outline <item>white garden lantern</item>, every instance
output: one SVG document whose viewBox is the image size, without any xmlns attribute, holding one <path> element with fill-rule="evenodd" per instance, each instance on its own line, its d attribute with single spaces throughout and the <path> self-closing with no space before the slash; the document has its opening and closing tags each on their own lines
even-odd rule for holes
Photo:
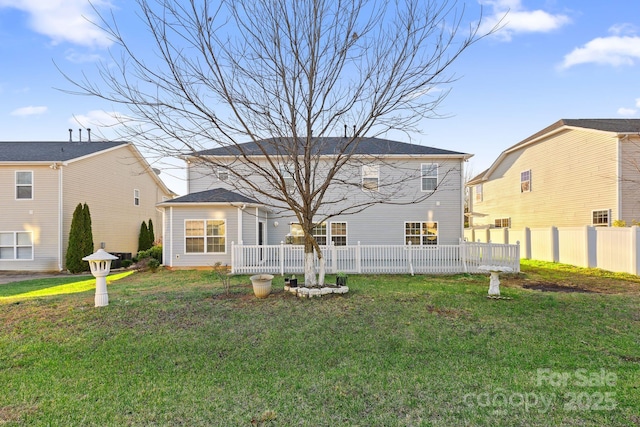
<svg viewBox="0 0 640 427">
<path fill-rule="evenodd" d="M 118 259 L 118 257 L 110 254 L 103 249 L 99 249 L 94 253 L 81 259 L 89 262 L 92 275 L 96 278 L 95 307 L 108 306 L 108 297 L 106 281 L 106 276 L 109 274 L 112 260 Z"/>
</svg>

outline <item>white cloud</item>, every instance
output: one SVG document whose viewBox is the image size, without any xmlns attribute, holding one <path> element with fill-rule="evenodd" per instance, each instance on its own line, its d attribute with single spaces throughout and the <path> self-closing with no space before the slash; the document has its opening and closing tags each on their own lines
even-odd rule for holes
<svg viewBox="0 0 640 427">
<path fill-rule="evenodd" d="M 640 98 L 636 98 L 635 102 L 635 106 L 639 108 L 640 108 Z"/>
<path fill-rule="evenodd" d="M 73 49 L 68 49 L 65 53 L 65 59 L 73 63 L 80 64 L 80 63 L 95 62 L 99 61 L 102 59 L 101 55 L 93 53 L 82 53 L 77 51 Z"/>
<path fill-rule="evenodd" d="M 619 108 L 617 112 L 620 116 L 629 117 L 633 116 L 636 114 L 637 110 L 634 109 L 621 107 L 622 108 Z"/>
<path fill-rule="evenodd" d="M 0 0 L 0 8 L 13 8 L 25 12 L 28 16 L 29 27 L 33 30 L 50 38 L 54 44 L 68 42 L 78 45 L 90 47 L 106 48 L 113 43 L 106 34 L 92 23 L 97 21 L 97 17 L 88 0 Z M 109 0 L 92 0 L 93 5 L 97 8 L 110 6 Z"/>
<path fill-rule="evenodd" d="M 601 37 L 591 40 L 582 47 L 577 48 L 565 56 L 561 68 L 565 69 L 579 64 L 592 63 L 615 66 L 629 65 L 633 65 L 640 60 L 640 37 L 636 36 L 612 36 L 608 37 Z"/>
<path fill-rule="evenodd" d="M 479 0 L 479 4 L 492 7 L 492 14 L 485 17 L 481 28 L 481 32 L 487 32 L 497 26 L 501 28 L 495 34 L 496 37 L 505 41 L 510 41 L 514 35 L 524 33 L 546 33 L 557 29 L 571 22 L 568 16 L 560 14 L 553 14 L 540 9 L 536 10 L 526 10 L 522 5 L 520 0 Z"/>
<path fill-rule="evenodd" d="M 46 113 L 49 107 L 43 106 L 29 106 L 27 107 L 22 107 L 15 110 L 10 113 L 13 116 L 27 116 L 40 115 Z"/>
<path fill-rule="evenodd" d="M 68 120 L 69 123 L 74 126 L 79 126 L 85 128 L 93 128 L 97 130 L 97 128 L 114 128 L 129 120 L 129 118 L 117 112 L 107 112 L 103 110 L 91 110 L 85 114 L 75 115 Z"/>
</svg>

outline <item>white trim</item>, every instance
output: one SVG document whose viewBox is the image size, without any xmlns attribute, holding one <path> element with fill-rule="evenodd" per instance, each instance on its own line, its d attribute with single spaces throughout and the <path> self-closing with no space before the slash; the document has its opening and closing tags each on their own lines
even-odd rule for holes
<svg viewBox="0 0 640 427">
<path fill-rule="evenodd" d="M 33 170 L 14 170 L 14 200 L 18 201 L 33 200 L 35 199 L 35 175 Z M 31 185 L 30 183 L 31 191 L 31 198 L 18 198 L 18 179 L 17 177 L 18 173 L 31 173 Z M 21 187 L 26 187 L 27 185 L 22 184 Z"/>
<path fill-rule="evenodd" d="M 436 191 L 438 186 L 439 172 L 439 163 L 429 162 L 431 163 L 421 163 L 420 168 L 420 187 L 422 192 L 432 193 Z M 435 187 L 431 190 L 425 190 L 424 185 L 424 178 L 431 179 L 435 178 Z M 425 177 L 425 172 L 424 167 L 431 164 L 431 168 L 429 168 L 428 172 L 433 172 L 433 165 L 435 165 L 435 177 L 427 175 Z"/>
<path fill-rule="evenodd" d="M 34 261 L 35 257 L 35 251 L 34 232 L 30 230 L 22 230 L 18 231 L 1 231 L 0 234 L 13 234 L 12 245 L 1 245 L 0 243 L 0 248 L 13 248 L 13 258 L 0 258 L 0 261 Z M 31 245 L 19 245 L 17 238 L 18 233 L 26 233 L 30 235 Z M 31 247 L 31 258 L 17 258 L 18 248 Z"/>
<path fill-rule="evenodd" d="M 214 254 L 215 255 L 226 255 L 228 252 L 228 238 L 227 234 L 228 228 L 228 222 L 226 218 L 209 218 L 205 219 L 184 219 L 183 222 L 184 239 L 183 242 L 183 252 L 186 256 Z M 224 252 L 207 252 L 207 237 L 207 221 L 222 221 L 224 224 Z M 204 243 L 203 252 L 187 252 L 187 246 L 186 242 L 188 237 L 204 237 Z M 187 236 L 186 222 L 204 222 L 203 236 Z M 220 237 L 219 235 L 214 237 Z"/>
</svg>

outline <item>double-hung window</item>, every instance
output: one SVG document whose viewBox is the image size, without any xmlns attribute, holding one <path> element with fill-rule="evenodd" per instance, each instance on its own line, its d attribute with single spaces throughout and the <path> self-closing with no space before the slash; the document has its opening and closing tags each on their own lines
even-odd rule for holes
<svg viewBox="0 0 640 427">
<path fill-rule="evenodd" d="M 225 220 L 187 220 L 185 223 L 185 253 L 226 253 L 226 225 Z"/>
<path fill-rule="evenodd" d="M 290 233 L 287 239 L 288 244 L 300 245 L 304 245 L 304 233 L 302 227 L 299 223 L 290 223 Z M 312 234 L 318 244 L 322 246 L 327 244 L 327 226 L 326 222 L 322 222 L 314 225 L 312 229 Z"/>
<path fill-rule="evenodd" d="M 510 226 L 510 218 L 498 218 L 494 220 L 494 227 L 497 228 L 509 228 Z"/>
<path fill-rule="evenodd" d="M 379 165 L 362 165 L 362 188 L 365 190 L 374 191 L 378 191 L 379 187 Z"/>
<path fill-rule="evenodd" d="M 431 192 L 435 191 L 437 187 L 438 173 L 438 163 L 425 163 L 421 165 L 421 188 L 423 192 Z"/>
<path fill-rule="evenodd" d="M 475 201 L 478 202 L 482 202 L 483 200 L 483 185 L 481 184 L 477 184 L 479 185 L 475 185 Z"/>
<path fill-rule="evenodd" d="M 33 171 L 16 171 L 15 175 L 16 193 L 16 199 L 24 200 L 28 200 L 33 199 Z"/>
<path fill-rule="evenodd" d="M 0 232 L 0 260 L 33 260 L 33 233 L 29 231 L 22 231 L 18 232 Z"/>
<path fill-rule="evenodd" d="M 134 189 L 134 196 L 133 198 L 134 206 L 140 206 L 140 190 L 136 189 Z"/>
<path fill-rule="evenodd" d="M 592 211 L 592 225 L 595 226 L 609 226 L 609 210 L 596 210 Z"/>
<path fill-rule="evenodd" d="M 285 165 L 280 165 L 279 170 L 280 174 L 282 177 L 284 181 L 285 186 L 288 191 L 291 191 L 295 189 L 295 184 L 291 166 Z"/>
<path fill-rule="evenodd" d="M 521 193 L 528 192 L 532 191 L 531 190 L 531 170 L 528 170 L 521 172 Z"/>
<path fill-rule="evenodd" d="M 331 234 L 331 242 L 336 246 L 347 246 L 347 222 L 331 222 L 331 228 L 330 226 Z"/>
<path fill-rule="evenodd" d="M 422 222 L 405 222 L 405 244 L 418 245 L 438 245 L 438 222 L 428 221 Z"/>
</svg>

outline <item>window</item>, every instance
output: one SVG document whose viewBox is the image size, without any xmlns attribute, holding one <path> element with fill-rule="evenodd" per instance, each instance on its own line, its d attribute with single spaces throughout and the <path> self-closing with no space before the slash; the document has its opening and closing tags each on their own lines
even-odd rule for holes
<svg viewBox="0 0 640 427">
<path fill-rule="evenodd" d="M 22 232 L 0 232 L 0 260 L 33 260 L 33 233 L 28 231 L 24 231 Z"/>
<path fill-rule="evenodd" d="M 494 224 L 495 228 L 509 228 L 510 226 L 510 218 L 499 218 L 494 220 Z"/>
<path fill-rule="evenodd" d="M 331 230 L 331 242 L 336 246 L 347 246 L 347 222 L 332 222 L 330 230 Z"/>
<path fill-rule="evenodd" d="M 300 224 L 298 223 L 290 223 L 290 233 L 287 239 L 287 244 L 302 245 L 304 244 L 304 233 Z M 322 246 L 327 244 L 327 226 L 325 222 L 313 226 L 312 233 L 318 244 Z"/>
<path fill-rule="evenodd" d="M 294 189 L 295 189 L 295 184 L 292 172 L 290 167 L 286 165 L 280 165 L 279 171 L 285 183 L 286 188 L 290 191 Z"/>
<path fill-rule="evenodd" d="M 33 199 L 33 171 L 16 171 L 15 175 L 16 191 L 16 199 Z"/>
<path fill-rule="evenodd" d="M 531 191 L 531 170 L 529 170 L 521 172 L 521 191 L 522 193 Z"/>
<path fill-rule="evenodd" d="M 379 185 L 379 165 L 362 165 L 362 188 L 367 190 L 374 191 L 378 191 Z"/>
<path fill-rule="evenodd" d="M 438 222 L 405 222 L 405 244 L 420 245 L 438 245 Z"/>
<path fill-rule="evenodd" d="M 134 189 L 134 206 L 140 206 L 140 192 L 138 189 Z"/>
<path fill-rule="evenodd" d="M 435 191 L 437 186 L 438 170 L 438 164 L 434 163 L 427 163 L 421 165 L 421 173 L 422 179 L 421 181 L 422 191 L 426 192 L 430 192 Z"/>
<path fill-rule="evenodd" d="M 595 226 L 608 226 L 609 224 L 609 210 L 595 210 L 593 211 L 592 212 L 592 225 Z"/>
<path fill-rule="evenodd" d="M 217 169 L 216 174 L 217 172 L 217 177 L 219 181 L 227 181 L 229 177 L 229 175 L 228 170 L 220 168 L 221 169 Z"/>
<path fill-rule="evenodd" d="M 482 184 L 479 184 L 474 187 L 475 189 L 475 201 L 478 202 L 482 202 L 483 200 L 483 188 Z"/>
<path fill-rule="evenodd" d="M 226 227 L 225 220 L 189 220 L 185 222 L 185 253 L 226 253 Z"/>
</svg>

